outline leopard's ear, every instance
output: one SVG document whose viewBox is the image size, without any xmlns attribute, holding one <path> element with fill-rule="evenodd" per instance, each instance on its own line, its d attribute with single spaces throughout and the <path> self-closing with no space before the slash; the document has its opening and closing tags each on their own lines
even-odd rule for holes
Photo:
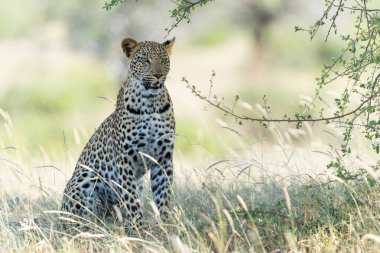
<svg viewBox="0 0 380 253">
<path fill-rule="evenodd" d="M 169 56 L 171 55 L 172 49 L 173 46 L 175 41 L 175 37 L 173 37 L 173 39 L 165 41 L 163 44 L 163 45 L 165 48 Z"/>
<path fill-rule="evenodd" d="M 133 39 L 129 38 L 126 38 L 122 40 L 121 45 L 123 51 L 128 58 L 131 58 L 134 54 L 139 48 L 141 44 Z"/>
</svg>

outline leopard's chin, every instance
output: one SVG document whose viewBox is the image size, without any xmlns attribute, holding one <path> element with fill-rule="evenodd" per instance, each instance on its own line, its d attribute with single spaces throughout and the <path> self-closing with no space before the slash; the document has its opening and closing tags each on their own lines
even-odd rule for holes
<svg viewBox="0 0 380 253">
<path fill-rule="evenodd" d="M 160 95 L 161 91 L 161 87 L 157 88 L 152 88 L 145 90 L 144 91 L 142 94 L 142 96 L 148 98 L 155 97 L 159 95 Z"/>
<path fill-rule="evenodd" d="M 153 89 L 149 89 L 148 92 L 150 95 L 155 96 L 159 95 L 159 94 L 161 90 L 161 88 L 155 88 Z"/>
<path fill-rule="evenodd" d="M 143 83 L 144 89 L 142 96 L 145 97 L 153 97 L 158 96 L 161 92 L 163 85 L 163 84 L 162 84 L 158 82 L 154 83 Z"/>
</svg>

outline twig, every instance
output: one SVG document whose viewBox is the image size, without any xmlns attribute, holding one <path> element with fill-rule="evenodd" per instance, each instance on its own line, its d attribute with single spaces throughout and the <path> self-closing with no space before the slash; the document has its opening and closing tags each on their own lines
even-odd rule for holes
<svg viewBox="0 0 380 253">
<path fill-rule="evenodd" d="M 343 0 L 340 0 L 339 5 L 338 3 L 337 9 L 331 20 L 333 21 L 331 23 L 325 39 L 325 42 L 327 42 L 328 38 L 333 27 L 336 27 L 336 22 L 335 22 L 339 14 L 340 9 L 342 5 Z M 330 4 L 334 5 L 334 1 Z"/>
<path fill-rule="evenodd" d="M 195 1 L 197 2 L 192 2 L 184 0 L 181 0 L 184 2 L 188 4 L 183 11 L 183 13 L 179 19 L 177 19 L 177 20 L 167 31 L 167 35 L 169 35 L 172 30 L 177 27 L 177 26 L 184 18 L 190 14 L 189 11 L 192 8 L 196 5 L 200 4 L 201 2 L 201 0 Z"/>
<path fill-rule="evenodd" d="M 210 105 L 220 110 L 229 115 L 241 120 L 249 121 L 254 122 L 285 122 L 289 123 L 296 122 L 298 123 L 303 122 L 318 122 L 322 121 L 327 122 L 338 119 L 344 118 L 353 114 L 360 110 L 367 103 L 380 94 L 380 90 L 379 90 L 366 99 L 357 107 L 351 111 L 343 114 L 329 117 L 311 118 L 305 118 L 289 119 L 291 118 L 285 119 L 269 119 L 264 117 L 262 118 L 255 118 L 237 114 L 231 111 L 221 107 L 219 103 L 215 103 L 206 97 L 201 94 L 200 92 L 195 90 L 194 87 L 195 86 L 191 87 L 188 81 L 184 77 L 183 81 L 187 83 L 188 88 L 193 88 L 192 91 L 197 97 L 205 101 Z M 374 82 L 377 83 L 380 77 L 380 72 L 375 79 Z"/>
</svg>

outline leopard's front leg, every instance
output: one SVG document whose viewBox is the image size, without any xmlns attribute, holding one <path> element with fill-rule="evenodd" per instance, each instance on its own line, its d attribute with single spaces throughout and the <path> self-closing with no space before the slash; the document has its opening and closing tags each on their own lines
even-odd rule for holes
<svg viewBox="0 0 380 253">
<path fill-rule="evenodd" d="M 171 158 L 164 162 L 162 166 L 157 164 L 152 168 L 151 173 L 151 187 L 154 201 L 160 213 L 161 218 L 163 222 L 166 222 L 168 217 L 168 211 L 170 199 L 172 191 L 173 173 L 173 169 L 172 162 Z"/>
<path fill-rule="evenodd" d="M 141 204 L 139 191 L 138 186 L 138 181 L 135 176 L 133 168 L 129 164 L 122 164 L 120 171 L 121 179 L 117 180 L 117 186 L 114 188 L 117 188 L 120 196 L 119 203 L 119 207 L 118 207 L 121 211 L 122 216 L 126 219 L 125 227 L 126 231 L 129 235 L 134 235 L 140 232 L 139 230 L 142 228 L 142 216 L 143 214 Z"/>
</svg>

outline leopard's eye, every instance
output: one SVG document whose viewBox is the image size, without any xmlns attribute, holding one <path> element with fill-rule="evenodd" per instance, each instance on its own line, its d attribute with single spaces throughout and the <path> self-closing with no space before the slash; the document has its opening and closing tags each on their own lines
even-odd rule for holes
<svg viewBox="0 0 380 253">
<path fill-rule="evenodd" d="M 151 62 L 149 58 L 147 57 L 145 58 L 143 58 L 143 62 L 146 63 L 150 63 Z"/>
<path fill-rule="evenodd" d="M 144 56 L 143 55 L 140 59 L 141 62 L 145 64 L 150 64 L 151 62 L 149 58 L 150 57 Z"/>
</svg>

